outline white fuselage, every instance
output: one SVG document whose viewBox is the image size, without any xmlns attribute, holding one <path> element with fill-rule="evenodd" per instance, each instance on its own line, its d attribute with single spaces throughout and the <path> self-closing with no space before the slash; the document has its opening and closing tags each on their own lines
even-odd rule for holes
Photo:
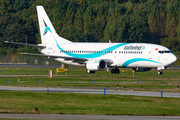
<svg viewBox="0 0 180 120">
<path fill-rule="evenodd" d="M 62 56 L 78 58 L 85 58 L 89 60 L 90 60 L 110 59 L 114 62 L 108 66 L 117 67 L 140 67 L 145 68 L 164 67 L 168 66 L 173 63 L 177 60 L 176 56 L 167 48 L 163 46 L 154 44 L 134 43 L 60 43 L 56 42 L 58 43 L 51 45 L 47 45 L 46 49 L 42 49 L 41 52 L 44 54 L 49 55 L 47 54 Z M 67 60 L 60 58 L 56 58 L 56 60 L 67 64 L 79 66 L 84 66 L 84 64 L 80 64 L 77 62 L 72 61 L 74 60 Z"/>
</svg>

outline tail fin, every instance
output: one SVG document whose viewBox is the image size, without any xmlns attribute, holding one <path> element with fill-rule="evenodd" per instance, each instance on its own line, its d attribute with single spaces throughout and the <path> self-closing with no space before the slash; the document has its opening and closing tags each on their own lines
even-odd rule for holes
<svg viewBox="0 0 180 120">
<path fill-rule="evenodd" d="M 41 38 L 42 44 L 53 44 L 57 42 L 55 41 L 62 42 L 71 42 L 67 40 L 57 35 L 57 34 L 51 22 L 44 9 L 43 6 L 37 6 L 37 10 L 39 25 Z"/>
</svg>

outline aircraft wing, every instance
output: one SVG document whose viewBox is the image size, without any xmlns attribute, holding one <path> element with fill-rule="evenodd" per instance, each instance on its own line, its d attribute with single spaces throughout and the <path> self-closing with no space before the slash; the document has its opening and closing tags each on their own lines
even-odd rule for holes
<svg viewBox="0 0 180 120">
<path fill-rule="evenodd" d="M 15 44 L 24 45 L 28 46 L 37 47 L 45 48 L 47 46 L 41 45 L 31 44 L 21 43 L 8 41 L 4 41 L 4 43 L 8 43 Z"/>
<path fill-rule="evenodd" d="M 29 55 L 40 56 L 44 57 L 53 58 L 64 58 L 62 59 L 69 61 L 67 60 L 71 61 L 72 59 L 72 62 L 77 62 L 75 63 L 84 64 L 87 60 L 88 62 L 88 59 L 82 58 L 77 58 L 64 56 L 52 55 L 36 54 L 32 53 L 20 53 L 18 54 Z M 107 63 L 109 65 L 113 63 L 113 61 L 109 59 L 104 59 Z"/>
<path fill-rule="evenodd" d="M 64 58 L 64 60 L 68 60 L 79 61 L 83 62 L 84 60 L 84 62 L 89 60 L 87 59 L 79 58 L 69 57 L 65 56 L 51 55 L 38 54 L 30 53 L 20 53 L 18 54 L 30 55 L 39 56 L 53 58 Z"/>
</svg>

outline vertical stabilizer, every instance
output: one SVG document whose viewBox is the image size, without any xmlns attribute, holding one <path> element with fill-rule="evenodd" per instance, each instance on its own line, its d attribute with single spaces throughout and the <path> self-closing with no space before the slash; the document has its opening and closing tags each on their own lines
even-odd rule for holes
<svg viewBox="0 0 180 120">
<path fill-rule="evenodd" d="M 44 9 L 43 6 L 37 6 L 37 9 L 38 19 L 40 32 L 42 44 L 55 44 L 57 40 L 58 44 L 60 42 L 71 42 L 67 40 L 57 35 L 57 34 L 51 22 Z"/>
</svg>

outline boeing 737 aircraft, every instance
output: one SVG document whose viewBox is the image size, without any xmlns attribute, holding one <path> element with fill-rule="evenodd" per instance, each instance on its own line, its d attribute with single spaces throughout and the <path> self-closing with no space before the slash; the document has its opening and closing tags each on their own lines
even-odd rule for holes
<svg viewBox="0 0 180 120">
<path fill-rule="evenodd" d="M 49 58 L 52 58 L 58 61 L 66 64 L 78 66 L 82 66 L 86 67 L 88 73 L 95 73 L 95 71 L 102 71 L 109 67 L 114 68 L 110 70 L 112 74 L 120 72 L 118 68 L 126 67 L 127 68 L 131 68 L 137 71 L 149 71 L 153 68 L 157 68 L 159 76 L 163 74 L 162 70 L 166 68 L 177 60 L 176 56 L 167 48 L 163 46 L 154 44 L 136 43 L 110 43 L 112 42 L 106 43 L 85 43 L 79 42 L 77 43 L 69 41 L 59 36 L 56 32 L 51 22 L 42 6 L 37 6 L 37 10 L 39 25 L 42 44 L 37 44 L 39 45 L 21 43 L 6 41 L 4 43 L 10 43 L 31 46 L 38 47 L 39 51 L 44 54 L 22 53 L 23 54 L 30 55 L 45 56 Z"/>
</svg>

